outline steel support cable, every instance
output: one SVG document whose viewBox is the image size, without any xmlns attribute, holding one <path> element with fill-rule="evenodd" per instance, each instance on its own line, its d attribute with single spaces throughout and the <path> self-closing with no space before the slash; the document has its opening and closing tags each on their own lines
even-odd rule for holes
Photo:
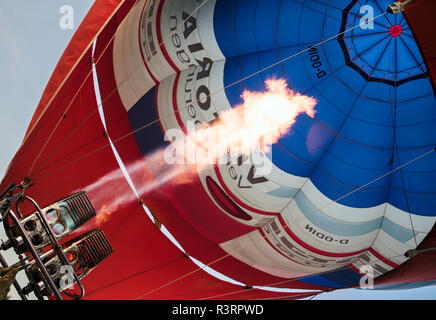
<svg viewBox="0 0 436 320">
<path fill-rule="evenodd" d="M 87 47 L 82 53 L 79 59 L 78 59 L 70 70 L 70 71 L 59 86 L 58 87 L 55 92 L 52 96 L 47 104 L 46 104 L 38 118 L 33 125 L 30 130 L 26 135 L 23 140 L 23 142 L 20 147 L 21 150 L 21 148 L 27 140 L 33 131 L 45 112 L 50 105 L 53 101 L 59 92 L 60 90 L 68 79 L 72 72 L 75 68 L 84 54 L 90 47 L 92 42 L 90 42 Z M 113 16 L 117 10 L 121 7 L 125 0 L 122 0 L 118 5 L 116 9 L 112 13 L 97 33 L 101 32 L 101 30 L 105 27 L 108 22 Z"/>
<path fill-rule="evenodd" d="M 270 66 L 260 70 L 225 87 L 221 90 L 211 93 L 210 96 L 211 96 L 229 87 L 239 83 L 245 80 L 274 66 L 285 61 L 310 49 L 311 48 L 318 46 L 332 39 L 337 37 L 336 36 L 331 38 L 325 40 L 325 41 L 313 46 L 294 55 L 288 57 Z M 343 196 L 335 201 L 335 202 L 340 200 L 364 188 L 370 184 L 375 182 L 394 172 L 407 165 L 425 156 L 434 151 L 433 148 L 432 150 L 420 156 L 415 159 L 410 161 L 402 166 L 393 170 L 391 172 L 384 175 L 353 191 Z M 219 261 L 225 257 L 222 257 L 209 264 L 210 265 Z M 143 127 L 147 127 L 158 121 L 153 122 L 148 124 Z M 358 27 L 358 26 L 350 29 L 343 32 L 344 33 Z M 386 15 L 384 13 L 374 18 L 375 19 L 381 16 Z M 178 279 L 172 281 L 168 284 L 175 282 Z M 138 131 L 144 128 L 137 128 Z M 189 275 L 193 273 L 193 272 L 186 274 Z M 323 209 L 318 209 L 321 210 Z"/>
<path fill-rule="evenodd" d="M 87 295 L 91 295 L 96 293 L 102 290 L 104 290 L 114 285 L 116 285 L 122 282 L 136 277 L 163 267 L 165 267 L 175 263 L 181 258 L 177 257 L 170 260 L 160 263 L 162 264 L 152 266 L 146 269 L 137 272 L 133 274 L 130 274 L 121 279 L 118 279 L 103 285 L 100 287 L 88 292 Z"/>
<path fill-rule="evenodd" d="M 392 99 L 391 94 L 389 91 L 391 110 L 391 115 L 393 126 L 393 142 L 394 140 L 393 150 L 397 152 L 397 159 L 398 163 L 401 163 L 399 156 L 399 150 L 397 142 L 396 126 L 397 122 L 396 120 L 397 116 L 396 114 L 397 100 L 397 87 L 398 80 L 396 75 L 394 83 L 394 94 Z M 411 211 L 407 196 L 403 174 L 401 170 L 400 171 L 401 179 L 405 195 L 405 198 L 408 210 L 409 219 L 413 236 L 414 238 L 415 248 L 419 247 L 417 242 L 415 229 L 413 224 Z M 403 43 L 408 50 L 409 54 L 412 56 L 416 64 L 420 69 L 425 78 L 429 79 L 429 75 L 422 67 L 418 60 L 403 40 L 401 39 Z M 398 37 L 395 37 L 394 43 L 395 47 L 394 66 L 395 64 L 395 75 L 399 74 L 398 73 L 398 62 L 397 47 Z M 384 217 L 385 217 L 388 204 L 388 200 L 386 203 L 380 226 L 383 224 Z M 381 228 L 377 233 L 371 246 L 375 243 Z M 391 162 L 393 162 L 393 158 L 395 153 L 393 153 Z M 390 187 L 392 178 L 389 182 Z M 403 17 L 400 23 L 405 18 Z M 395 21 L 397 21 L 396 16 L 395 17 Z"/>
<path fill-rule="evenodd" d="M 89 294 L 93 294 L 101 290 L 107 289 L 107 288 L 122 282 L 130 279 L 144 274 L 148 272 L 153 271 L 161 267 L 169 266 L 170 265 L 176 263 L 181 259 L 187 259 L 182 256 L 175 258 L 159 265 L 151 267 L 133 274 L 127 276 L 121 279 L 114 281 L 111 282 L 102 286 L 101 287 L 89 292 Z"/>
<path fill-rule="evenodd" d="M 337 288 L 339 289 L 327 290 L 319 290 L 321 291 L 317 293 L 313 296 L 316 296 L 322 293 L 327 292 L 339 290 L 348 289 L 354 289 L 352 288 Z M 429 248 L 418 250 L 419 252 L 417 253 L 424 253 L 432 251 L 436 251 L 436 247 L 431 247 L 433 248 Z M 428 285 L 424 286 L 427 287 L 435 286 L 436 284 L 430 284 Z M 397 255 L 399 256 L 395 256 L 387 258 L 388 259 L 390 259 L 401 256 L 402 255 Z M 285 297 L 278 297 L 274 299 L 287 298 Z M 410 281 L 408 282 L 404 282 L 407 283 L 414 283 Z M 344 269 L 347 267 L 343 267 Z M 310 301 L 312 299 L 311 297 Z M 340 269 L 342 269 L 341 267 Z"/>
<path fill-rule="evenodd" d="M 400 174 L 402 186 L 403 186 L 404 194 L 409 216 L 409 219 L 413 235 L 415 244 L 415 248 L 417 248 L 418 244 L 412 218 L 410 206 L 405 184 L 404 175 L 401 169 Z M 396 156 L 398 163 L 401 163 L 399 149 L 398 144 L 396 138 L 397 120 L 396 122 L 397 114 L 396 115 L 397 107 L 397 98 L 398 94 L 397 93 L 398 88 L 395 84 L 395 92 L 394 100 L 395 100 L 393 105 L 395 109 L 395 113 L 393 117 L 395 119 L 394 126 L 394 132 L 395 136 L 394 145 L 394 149 L 396 152 Z M 395 81 L 397 85 L 398 63 L 398 52 L 397 47 L 398 37 L 395 37 L 395 76 L 396 74 Z M 403 45 L 408 49 L 409 53 L 413 58 L 422 71 L 428 79 L 429 77 L 424 71 L 419 63 L 416 59 L 412 52 L 411 52 L 409 47 L 405 44 Z M 395 153 L 394 151 L 393 156 L 393 158 Z"/>
</svg>

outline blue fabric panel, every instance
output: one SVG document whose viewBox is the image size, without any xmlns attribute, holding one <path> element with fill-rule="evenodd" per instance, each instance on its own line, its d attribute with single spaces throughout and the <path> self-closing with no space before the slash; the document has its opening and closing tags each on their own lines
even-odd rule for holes
<svg viewBox="0 0 436 320">
<path fill-rule="evenodd" d="M 313 97 L 317 100 L 315 119 L 303 115 L 299 116 L 292 129 L 273 146 L 270 158 L 277 167 L 290 174 L 310 178 L 317 188 L 328 197 L 336 200 L 436 146 L 436 105 L 431 85 L 420 52 L 406 21 L 402 15 L 387 15 L 374 21 L 374 29 L 352 28 L 362 22 L 361 6 L 366 4 L 373 7 L 375 16 L 383 12 L 392 1 L 386 0 L 368 0 L 364 2 L 347 0 L 331 2 L 317 0 L 299 1 L 226 0 L 216 2 L 214 21 L 216 39 L 226 59 L 223 84 L 227 86 L 281 60 L 279 64 L 226 89 L 226 94 L 233 107 L 240 103 L 243 90 L 264 90 L 264 80 L 283 76 L 291 89 Z M 400 209 L 423 215 L 436 215 L 434 208 L 436 201 L 436 163 L 431 155 L 338 201 L 344 205 L 361 208 L 371 207 L 388 202 Z M 340 33 L 344 31 L 343 35 L 314 48 L 308 48 Z M 393 26 L 403 28 L 398 36 L 391 36 Z"/>
<path fill-rule="evenodd" d="M 129 110 L 128 114 L 132 131 L 136 130 L 151 122 L 155 121 L 157 117 L 155 100 L 156 90 L 156 86 L 146 94 Z M 164 135 L 158 122 L 152 125 L 133 133 L 139 148 L 144 156 L 167 144 L 164 140 Z"/>
<path fill-rule="evenodd" d="M 353 270 L 346 268 L 348 269 L 343 269 L 336 271 L 334 271 L 320 275 L 305 277 L 299 280 L 306 283 L 334 288 L 344 288 L 357 285 L 360 281 L 361 275 Z"/>
</svg>

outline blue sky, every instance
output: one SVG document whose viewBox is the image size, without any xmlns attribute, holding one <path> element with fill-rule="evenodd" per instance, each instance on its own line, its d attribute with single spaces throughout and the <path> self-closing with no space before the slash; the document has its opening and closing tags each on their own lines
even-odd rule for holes
<svg viewBox="0 0 436 320">
<path fill-rule="evenodd" d="M 1 151 L 0 156 L 0 177 L 2 177 L 9 163 L 20 144 L 37 104 L 55 66 L 67 44 L 92 4 L 94 0 L 45 0 L 41 1 L 29 0 L 0 0 L 0 95 L 2 99 L 0 121 Z M 436 299 L 436 286 L 418 289 L 398 291 L 382 291 L 350 289 L 320 294 L 316 299 Z M 59 9 L 65 5 L 70 5 L 74 10 L 74 30 L 65 30 L 60 27 L 59 23 L 62 16 Z M 7 251 L 6 256 L 9 262 L 14 262 L 14 255 Z M 0 227 L 0 235 L 5 239 L 2 227 Z M 24 281 L 24 277 L 20 274 L 20 282 Z M 12 298 L 17 297 L 12 291 Z"/>
</svg>

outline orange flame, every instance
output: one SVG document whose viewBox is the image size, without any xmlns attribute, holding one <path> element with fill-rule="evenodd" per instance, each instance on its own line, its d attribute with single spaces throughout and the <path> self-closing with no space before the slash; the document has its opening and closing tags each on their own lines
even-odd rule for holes
<svg viewBox="0 0 436 320">
<path fill-rule="evenodd" d="M 280 137 L 287 133 L 299 114 L 305 113 L 312 117 L 315 113 L 314 108 L 316 104 L 316 100 L 310 97 L 296 93 L 289 89 L 284 79 L 271 79 L 265 81 L 267 92 L 253 92 L 245 90 L 242 95 L 244 102 L 236 107 L 221 114 L 219 120 L 211 125 L 207 125 L 199 130 L 189 134 L 186 138 L 185 145 L 202 142 L 204 149 L 208 149 L 208 155 L 213 158 L 197 159 L 197 163 L 201 160 L 208 164 L 214 163 L 215 158 L 227 153 L 230 148 L 240 155 L 247 155 L 259 148 L 264 152 L 268 152 L 272 144 L 276 143 Z"/>
<path fill-rule="evenodd" d="M 97 214 L 95 218 L 96 225 L 97 227 L 101 227 L 104 223 L 108 221 L 112 213 L 117 210 L 118 206 L 117 205 L 113 205 L 105 204 L 99 209 L 101 210 L 97 210 Z"/>
<path fill-rule="evenodd" d="M 144 176 L 141 186 L 135 185 L 137 192 L 141 195 L 160 187 L 163 183 L 188 184 L 194 176 L 208 165 L 213 164 L 222 156 L 228 154 L 230 148 L 233 154 L 248 155 L 257 149 L 267 153 L 273 144 L 288 131 L 295 122 L 298 115 L 305 113 L 311 117 L 315 114 L 314 108 L 317 102 L 314 98 L 297 93 L 288 88 L 286 80 L 282 79 L 270 79 L 265 82 L 267 90 L 263 92 L 244 91 L 242 95 L 243 103 L 230 110 L 221 113 L 219 119 L 213 123 L 204 125 L 194 130 L 189 130 L 187 135 L 181 134 L 182 138 L 177 140 L 169 145 L 177 152 L 170 152 L 166 149 L 159 149 L 146 156 L 146 166 L 153 172 L 156 179 L 145 173 L 143 158 L 126 168 L 130 175 L 138 177 Z M 117 194 L 109 208 L 105 204 L 102 208 L 101 213 L 97 218 L 98 223 L 103 223 L 118 206 L 125 201 L 132 199 L 132 192 L 128 190 Z M 120 169 L 116 170 L 87 188 L 89 190 L 102 188 L 117 185 L 117 180 L 125 179 Z M 184 161 L 171 163 L 163 160 L 175 155 L 179 156 L 176 158 Z"/>
<path fill-rule="evenodd" d="M 267 90 L 266 92 L 252 92 L 247 90 L 243 92 L 242 97 L 244 102 L 234 108 L 221 113 L 219 118 L 211 124 L 205 124 L 196 129 L 195 123 L 188 123 L 188 134 L 184 135 L 181 130 L 173 129 L 166 131 L 167 138 L 174 142 L 165 150 L 157 150 L 147 157 L 147 164 L 157 176 L 158 180 L 151 183 L 144 183 L 138 191 L 141 193 L 150 191 L 169 181 L 174 184 L 182 184 L 189 183 L 196 173 L 201 171 L 208 165 L 214 164 L 218 161 L 228 161 L 228 156 L 239 155 L 249 155 L 257 150 L 268 152 L 273 144 L 277 142 L 280 137 L 287 133 L 299 114 L 305 113 L 312 117 L 315 113 L 314 108 L 317 102 L 314 98 L 296 93 L 287 87 L 287 82 L 283 79 L 270 79 L 265 82 Z"/>
</svg>

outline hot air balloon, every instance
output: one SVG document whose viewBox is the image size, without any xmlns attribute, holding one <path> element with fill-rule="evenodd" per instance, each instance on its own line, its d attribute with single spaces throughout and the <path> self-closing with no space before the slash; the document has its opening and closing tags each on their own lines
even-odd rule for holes
<svg viewBox="0 0 436 320">
<path fill-rule="evenodd" d="M 33 291 L 40 297 L 99 299 L 297 299 L 327 291 L 360 286 L 370 278 L 376 289 L 420 287 L 436 282 L 435 185 L 435 45 L 433 39 L 435 3 L 430 0 L 397 1 L 317 0 L 201 0 L 97 0 L 67 47 L 44 92 L 18 152 L 12 160 L 1 185 L 4 222 L 10 239 L 3 248 L 15 247 L 16 252 L 27 257 L 22 265 L 31 280 L 23 295 Z M 225 112 L 244 104 L 244 92 L 266 93 L 270 79 L 283 79 L 291 91 L 316 100 L 313 113 L 299 112 L 289 130 L 260 155 L 260 163 L 249 162 L 242 154 L 234 160 L 194 166 L 165 175 L 179 164 L 166 164 L 162 153 L 155 152 L 175 145 L 169 133 L 176 129 L 187 137 L 189 124 L 214 125 Z M 60 288 L 62 280 L 61 265 L 72 265 L 74 289 Z M 270 169 L 262 172 L 259 163 Z M 262 124 L 264 114 L 255 119 Z"/>
</svg>

